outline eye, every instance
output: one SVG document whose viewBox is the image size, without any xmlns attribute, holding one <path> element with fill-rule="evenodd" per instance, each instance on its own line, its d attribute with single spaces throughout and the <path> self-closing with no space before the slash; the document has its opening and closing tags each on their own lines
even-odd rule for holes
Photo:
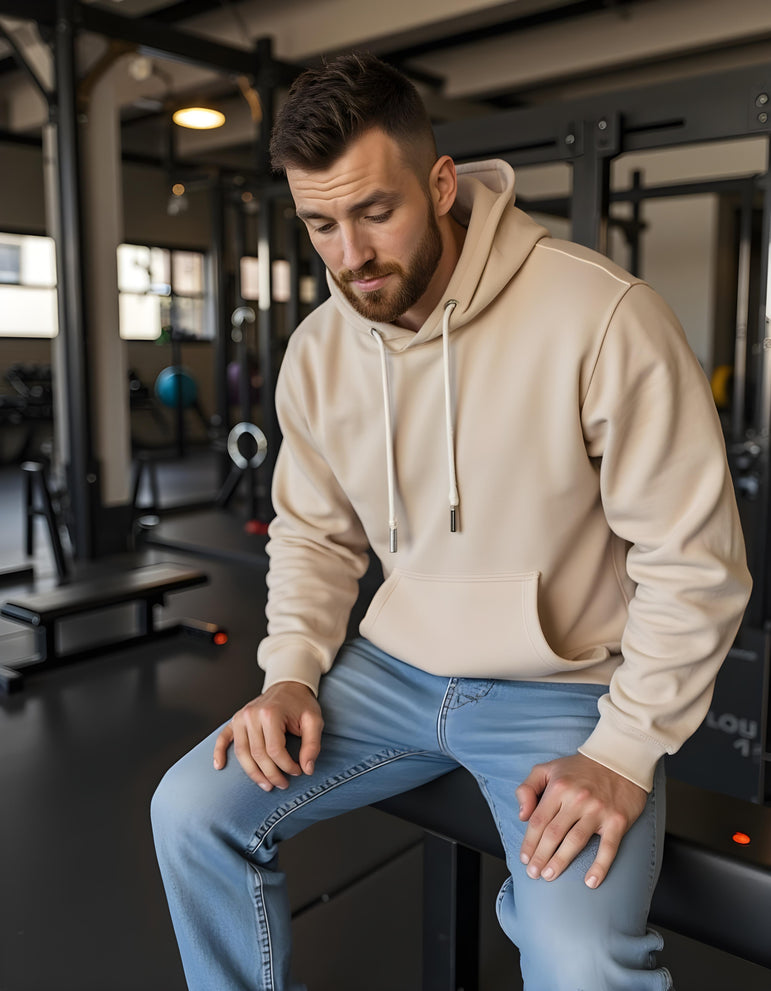
<svg viewBox="0 0 771 991">
<path fill-rule="evenodd" d="M 334 223 L 328 223 L 314 229 L 314 234 L 326 234 L 331 232 L 334 227 Z"/>
<path fill-rule="evenodd" d="M 392 215 L 392 211 L 388 211 L 377 215 L 368 216 L 366 219 L 374 223 L 383 223 L 387 221 Z"/>
</svg>

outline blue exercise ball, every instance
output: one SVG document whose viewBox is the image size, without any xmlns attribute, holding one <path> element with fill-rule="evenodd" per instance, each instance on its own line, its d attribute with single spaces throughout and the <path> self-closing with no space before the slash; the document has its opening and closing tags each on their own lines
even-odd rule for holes
<svg viewBox="0 0 771 991">
<path fill-rule="evenodd" d="M 155 382 L 155 394 L 159 401 L 169 408 L 176 408 L 180 403 L 185 408 L 193 406 L 197 397 L 197 385 L 194 379 L 185 369 L 175 366 L 169 366 L 160 372 Z"/>
</svg>

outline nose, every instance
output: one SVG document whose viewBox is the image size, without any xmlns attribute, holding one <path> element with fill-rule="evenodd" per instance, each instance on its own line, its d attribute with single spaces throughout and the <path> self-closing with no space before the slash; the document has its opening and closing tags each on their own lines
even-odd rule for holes
<svg viewBox="0 0 771 991">
<path fill-rule="evenodd" d="M 356 224 L 342 232 L 342 266 L 351 271 L 357 271 L 374 258 L 374 251 L 368 242 L 366 236 Z"/>
</svg>

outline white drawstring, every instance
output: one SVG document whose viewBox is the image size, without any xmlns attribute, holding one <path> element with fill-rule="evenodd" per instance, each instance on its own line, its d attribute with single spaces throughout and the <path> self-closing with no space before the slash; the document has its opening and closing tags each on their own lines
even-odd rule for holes
<svg viewBox="0 0 771 991">
<path fill-rule="evenodd" d="M 371 328 L 371 334 L 378 344 L 380 356 L 385 422 L 386 446 L 386 461 L 389 523 L 389 549 L 391 553 L 397 552 L 397 522 L 395 510 L 395 480 L 394 459 L 390 396 L 386 351 L 384 342 L 380 334 L 375 328 Z"/>
<path fill-rule="evenodd" d="M 450 365 L 449 326 L 450 317 L 457 304 L 457 300 L 448 300 L 444 309 L 442 333 L 445 404 L 445 418 L 449 485 L 450 531 L 457 532 L 459 497 L 456 469 Z M 395 507 L 395 486 L 394 445 L 386 347 L 380 332 L 371 327 L 370 331 L 378 346 L 380 357 L 385 428 L 389 525 L 389 549 L 393 554 L 397 551 L 397 523 Z"/>
<path fill-rule="evenodd" d="M 449 327 L 450 316 L 457 304 L 457 300 L 447 300 L 444 309 L 442 334 L 443 348 L 446 434 L 449 481 L 450 531 L 457 532 L 457 511 L 459 504 L 459 496 L 455 460 L 454 432 L 452 402 L 450 370 Z"/>
</svg>

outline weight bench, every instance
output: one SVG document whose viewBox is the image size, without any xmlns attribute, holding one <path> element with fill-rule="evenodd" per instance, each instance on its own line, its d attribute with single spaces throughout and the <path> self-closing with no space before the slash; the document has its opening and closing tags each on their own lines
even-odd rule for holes
<svg viewBox="0 0 771 991">
<path fill-rule="evenodd" d="M 766 967 L 771 967 L 771 941 L 767 922 L 771 916 L 771 809 L 669 780 L 667 786 L 667 829 L 662 870 L 651 908 L 651 922 Z M 426 785 L 377 804 L 376 808 L 424 828 L 423 991 L 479 991 L 478 953 L 480 853 L 503 858 L 504 852 L 489 809 L 473 777 L 462 768 Z M 747 834 L 752 842 L 740 847 L 732 838 L 735 833 Z"/>
<path fill-rule="evenodd" d="M 228 635 L 216 625 L 188 619 L 172 623 L 159 624 L 155 615 L 155 607 L 164 605 L 167 595 L 206 583 L 209 578 L 204 572 L 179 565 L 166 563 L 140 567 L 104 577 L 95 577 L 60 586 L 50 590 L 7 601 L 0 608 L 1 615 L 32 628 L 35 632 L 37 654 L 14 665 L 0 666 L 0 693 L 9 693 L 21 689 L 25 675 L 60 667 L 103 654 L 108 651 L 147 642 L 156 638 L 184 631 L 203 636 L 217 644 L 225 644 Z M 132 603 L 136 606 L 135 633 L 126 635 L 122 629 L 98 644 L 66 650 L 60 649 L 58 633 L 60 621 L 112 607 Z"/>
</svg>

